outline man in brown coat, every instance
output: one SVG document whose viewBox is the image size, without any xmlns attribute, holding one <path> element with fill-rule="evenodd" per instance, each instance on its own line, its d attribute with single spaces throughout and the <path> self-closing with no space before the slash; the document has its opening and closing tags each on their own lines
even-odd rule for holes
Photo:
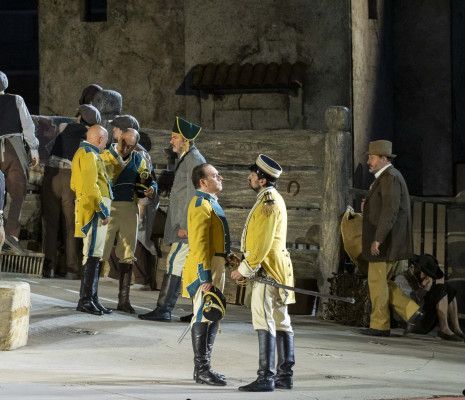
<svg viewBox="0 0 465 400">
<path fill-rule="evenodd" d="M 361 330 L 362 334 L 373 336 L 390 336 L 390 320 L 389 303 L 407 323 L 406 333 L 411 332 L 424 314 L 418 305 L 407 297 L 403 293 L 391 279 L 397 271 L 399 261 L 412 257 L 413 253 L 412 227 L 410 211 L 410 200 L 408 191 L 405 181 L 400 172 L 393 167 L 391 161 L 397 156 L 392 153 L 392 142 L 384 140 L 379 140 L 370 143 L 367 151 L 369 171 L 375 175 L 375 179 L 362 206 L 363 216 L 362 243 L 362 257 L 369 262 L 368 273 L 368 283 L 372 307 L 372 311 L 370 319 L 370 328 Z"/>
</svg>

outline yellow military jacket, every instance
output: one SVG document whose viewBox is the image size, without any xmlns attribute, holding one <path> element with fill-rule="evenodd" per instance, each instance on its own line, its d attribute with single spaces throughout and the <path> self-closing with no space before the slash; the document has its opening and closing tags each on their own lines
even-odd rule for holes
<svg viewBox="0 0 465 400">
<path fill-rule="evenodd" d="M 294 286 L 294 277 L 292 264 L 289 253 L 286 248 L 287 224 L 287 212 L 285 203 L 282 197 L 274 187 L 268 187 L 259 193 L 255 204 L 249 214 L 243 232 L 241 240 L 241 247 L 244 257 L 238 269 L 245 278 L 255 275 L 261 268 L 277 282 L 289 286 Z M 285 304 L 295 303 L 295 293 L 291 291 L 280 289 L 280 296 Z"/>
<path fill-rule="evenodd" d="M 183 297 L 193 297 L 200 285 L 207 283 L 212 282 L 211 261 L 214 256 L 219 255 L 223 256 L 230 253 L 230 237 L 228 224 L 224 212 L 215 197 L 210 194 L 197 190 L 189 205 L 187 219 L 189 252 L 183 270 Z"/>
<path fill-rule="evenodd" d="M 103 201 L 103 197 L 113 198 L 109 179 L 106 173 L 105 166 L 99 155 L 99 148 L 83 140 L 73 158 L 71 170 L 72 171 L 70 187 L 76 193 L 75 212 L 75 237 L 85 237 L 90 227 L 91 221 L 96 213 L 102 220 L 110 216 L 110 211 L 105 205 Z"/>
</svg>

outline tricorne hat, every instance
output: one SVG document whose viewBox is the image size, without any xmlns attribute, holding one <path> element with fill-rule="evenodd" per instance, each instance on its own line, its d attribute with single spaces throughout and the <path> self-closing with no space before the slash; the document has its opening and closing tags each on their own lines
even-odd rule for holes
<svg viewBox="0 0 465 400">
<path fill-rule="evenodd" d="M 87 124 L 92 125 L 100 124 L 101 122 L 101 118 L 99 110 L 95 107 L 89 104 L 84 104 L 78 107 L 78 115 L 80 114 L 82 118 Z"/>
<path fill-rule="evenodd" d="M 415 254 L 413 258 L 412 257 L 412 262 L 416 267 L 420 268 L 423 273 L 428 276 L 434 279 L 441 279 L 444 275 L 442 271 L 439 266 L 439 264 L 436 258 L 429 254 L 423 254 L 419 256 Z"/>
<path fill-rule="evenodd" d="M 369 147 L 368 151 L 365 152 L 365 154 L 370 155 L 386 156 L 387 157 L 394 158 L 397 156 L 394 154 L 392 154 L 392 142 L 387 140 L 378 140 L 369 143 Z"/>
<path fill-rule="evenodd" d="M 200 132 L 202 128 L 199 126 L 185 120 L 179 117 L 176 117 L 173 128 L 172 132 L 177 134 L 181 134 L 186 140 L 191 141 L 193 140 L 197 137 Z"/>
<path fill-rule="evenodd" d="M 269 157 L 263 154 L 260 154 L 253 165 L 249 166 L 249 170 L 256 172 L 257 169 L 264 173 L 274 180 L 278 178 L 282 174 L 282 169 L 280 165 L 275 161 Z"/>
<path fill-rule="evenodd" d="M 122 130 L 123 132 L 130 128 L 134 129 L 138 131 L 140 130 L 140 126 L 139 123 L 136 118 L 131 115 L 117 115 L 110 121 L 108 122 L 112 125 Z"/>
<path fill-rule="evenodd" d="M 223 319 L 225 314 L 226 308 L 226 299 L 220 290 L 213 285 L 209 292 L 203 293 L 203 316 L 210 321 L 219 321 Z"/>
<path fill-rule="evenodd" d="M 8 86 L 8 79 L 6 75 L 1 70 L 0 72 L 0 92 L 6 90 L 6 89 Z"/>
</svg>

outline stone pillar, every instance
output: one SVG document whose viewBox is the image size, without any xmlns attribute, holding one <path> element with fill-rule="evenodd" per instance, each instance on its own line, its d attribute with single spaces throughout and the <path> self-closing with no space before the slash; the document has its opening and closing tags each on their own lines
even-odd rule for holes
<svg viewBox="0 0 465 400">
<path fill-rule="evenodd" d="M 340 226 L 341 218 L 348 203 L 348 189 L 352 187 L 352 140 L 350 130 L 351 120 L 349 108 L 340 106 L 332 106 L 325 111 L 325 119 L 328 129 L 325 142 L 325 154 L 323 188 L 323 197 L 321 213 L 321 224 L 320 247 L 318 263 L 324 280 L 323 286 L 319 291 L 329 293 L 329 285 L 327 278 L 331 277 L 333 272 L 337 272 L 342 259 L 342 252 Z"/>
</svg>

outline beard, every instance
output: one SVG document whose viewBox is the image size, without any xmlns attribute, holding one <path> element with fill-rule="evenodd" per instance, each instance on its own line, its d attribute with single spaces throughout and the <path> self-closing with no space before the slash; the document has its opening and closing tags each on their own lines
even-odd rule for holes
<svg viewBox="0 0 465 400">
<path fill-rule="evenodd" d="M 257 187 L 255 187 L 253 186 L 251 181 L 249 179 L 248 183 L 249 181 L 249 187 L 257 193 L 258 193 L 259 189 L 258 185 Z"/>
</svg>

